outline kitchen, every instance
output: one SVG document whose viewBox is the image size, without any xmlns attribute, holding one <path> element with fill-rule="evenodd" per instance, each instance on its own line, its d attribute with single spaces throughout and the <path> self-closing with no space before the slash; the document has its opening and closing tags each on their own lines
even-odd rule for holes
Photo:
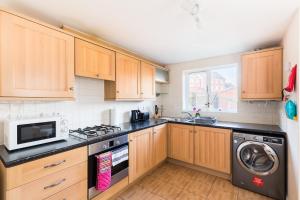
<svg viewBox="0 0 300 200">
<path fill-rule="evenodd" d="M 92 1 L 87 4 L 81 0 L 71 2 L 30 0 L 22 1 L 0 1 L 0 158 L 1 199 L 95 199 L 210 199 L 282 199 L 299 200 L 299 134 L 297 114 L 298 91 L 297 68 L 300 58 L 300 25 L 299 2 L 293 0 L 286 2 L 254 1 L 243 4 L 235 0 L 231 0 L 229 5 L 215 1 L 195 0 L 169 1 Z M 222 17 L 215 17 L 215 10 Z M 256 21 L 265 15 L 265 20 Z M 157 11 L 153 15 L 151 8 Z M 140 30 L 143 34 L 135 34 Z"/>
</svg>

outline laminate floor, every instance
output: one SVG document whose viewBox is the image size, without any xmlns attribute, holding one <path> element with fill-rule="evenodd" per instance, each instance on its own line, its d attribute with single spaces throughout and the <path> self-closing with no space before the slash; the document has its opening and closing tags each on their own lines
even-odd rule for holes
<svg viewBox="0 0 300 200">
<path fill-rule="evenodd" d="M 140 181 L 128 189 L 114 200 L 271 200 L 271 199 L 233 186 L 230 181 L 223 179 L 197 171 L 172 164 L 166 163 L 161 166 L 150 174 L 145 177 Z"/>
</svg>

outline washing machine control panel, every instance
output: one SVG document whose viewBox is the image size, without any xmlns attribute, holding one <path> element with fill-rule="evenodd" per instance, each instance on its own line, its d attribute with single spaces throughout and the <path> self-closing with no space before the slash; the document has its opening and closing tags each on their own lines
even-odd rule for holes
<svg viewBox="0 0 300 200">
<path fill-rule="evenodd" d="M 277 138 L 263 137 L 263 141 L 266 142 L 274 143 L 279 144 L 283 144 L 283 140 L 281 138 Z"/>
</svg>

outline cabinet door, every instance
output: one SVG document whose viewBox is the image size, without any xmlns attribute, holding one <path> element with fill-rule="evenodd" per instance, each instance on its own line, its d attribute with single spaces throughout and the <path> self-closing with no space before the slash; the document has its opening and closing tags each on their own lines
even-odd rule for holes
<svg viewBox="0 0 300 200">
<path fill-rule="evenodd" d="M 119 99 L 136 99 L 140 98 L 140 61 L 136 59 L 117 53 L 116 58 L 116 98 Z"/>
<path fill-rule="evenodd" d="M 115 52 L 96 45 L 76 38 L 75 41 L 75 71 L 76 75 L 86 77 L 97 78 L 105 80 L 109 80 L 114 81 L 115 79 Z"/>
<path fill-rule="evenodd" d="M 193 134 L 194 127 L 192 126 L 176 124 L 169 124 L 169 130 L 168 135 L 169 133 L 168 142 L 168 153 L 171 158 L 193 164 L 194 148 L 194 144 L 193 140 L 194 132 Z"/>
<path fill-rule="evenodd" d="M 231 130 L 225 129 L 221 129 L 201 127 L 195 127 L 195 138 L 194 136 L 195 142 L 195 164 L 210 169 L 230 174 L 230 170 L 231 140 Z"/>
<path fill-rule="evenodd" d="M 144 99 L 154 99 L 156 94 L 155 93 L 155 67 L 147 63 L 143 62 L 141 62 L 141 97 Z"/>
<path fill-rule="evenodd" d="M 282 81 L 282 49 L 274 50 L 256 53 L 249 54 L 242 57 L 242 93 L 241 95 L 243 99 L 281 99 Z"/>
<path fill-rule="evenodd" d="M 154 165 L 156 165 L 158 164 L 167 158 L 167 124 L 165 124 L 158 126 L 154 127 L 153 136 L 153 154 Z"/>
<path fill-rule="evenodd" d="M 0 59 L 1 75 L 1 96 L 12 97 L 73 97 L 74 77 L 74 37 L 58 31 L 24 19 L 4 12 L 0 12 L 0 27 L 1 31 L 0 38 L 0 42 L 1 46 L 0 51 L 1 61 Z"/>
<path fill-rule="evenodd" d="M 148 128 L 148 129 L 143 130 L 129 134 L 129 183 L 133 182 L 135 180 L 148 171 L 152 166 L 152 128 Z"/>
</svg>

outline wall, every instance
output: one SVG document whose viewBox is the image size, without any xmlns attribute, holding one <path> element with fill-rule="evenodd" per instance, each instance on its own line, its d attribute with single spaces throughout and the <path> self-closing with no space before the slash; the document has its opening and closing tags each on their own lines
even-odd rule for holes
<svg viewBox="0 0 300 200">
<path fill-rule="evenodd" d="M 200 60 L 189 62 L 171 65 L 167 66 L 170 70 L 170 82 L 167 95 L 162 95 L 162 102 L 164 109 L 164 116 L 183 116 L 181 115 L 183 105 L 182 98 L 182 87 L 183 71 L 188 70 L 211 67 L 221 65 L 237 63 L 239 66 L 239 70 L 238 74 L 240 74 L 240 54 L 233 54 L 229 55 Z M 278 112 L 277 112 L 279 104 L 278 102 L 254 102 L 238 101 L 238 113 L 203 113 L 201 114 L 211 116 L 216 116 L 218 120 L 227 121 L 270 124 L 278 124 L 279 122 Z M 240 86 L 240 76 L 238 79 L 238 86 Z M 240 93 L 240 88 L 238 90 Z"/>
<path fill-rule="evenodd" d="M 83 127 L 110 123 L 109 122 L 109 109 L 116 109 L 116 122 L 122 123 L 130 121 L 130 110 L 140 108 L 153 113 L 155 101 L 131 102 L 126 102 L 104 101 L 104 81 L 86 78 L 76 77 L 75 82 L 75 96 L 76 100 L 68 102 L 67 101 L 61 102 L 5 102 L 7 103 L 0 102 L 0 118 L 5 118 L 9 116 L 38 116 L 42 113 L 46 114 L 59 113 L 63 115 L 68 120 L 70 128 L 73 129 Z M 0 128 L 0 144 L 3 144 L 3 133 L 1 125 Z"/>
<path fill-rule="evenodd" d="M 299 121 L 295 121 L 287 119 L 284 110 L 284 103 L 282 103 L 280 109 L 280 124 L 283 130 L 287 131 L 288 143 L 288 200 L 298 200 L 300 197 L 299 192 L 300 188 L 299 181 L 299 168 L 300 170 L 299 155 L 300 151 L 299 144 L 300 137 L 299 136 Z M 300 16 L 298 11 L 294 16 L 285 34 L 282 43 L 283 48 L 284 46 L 284 53 L 283 57 L 284 61 L 284 71 L 283 75 L 284 79 L 283 83 L 285 88 L 287 83 L 290 66 L 292 65 L 298 64 L 298 69 L 297 74 L 299 74 L 300 54 L 300 41 L 299 37 L 300 33 Z M 298 102 L 299 96 L 299 75 L 297 78 L 297 86 L 296 91 L 291 97 L 294 101 Z M 299 106 L 298 108 L 298 114 L 299 112 Z"/>
</svg>

